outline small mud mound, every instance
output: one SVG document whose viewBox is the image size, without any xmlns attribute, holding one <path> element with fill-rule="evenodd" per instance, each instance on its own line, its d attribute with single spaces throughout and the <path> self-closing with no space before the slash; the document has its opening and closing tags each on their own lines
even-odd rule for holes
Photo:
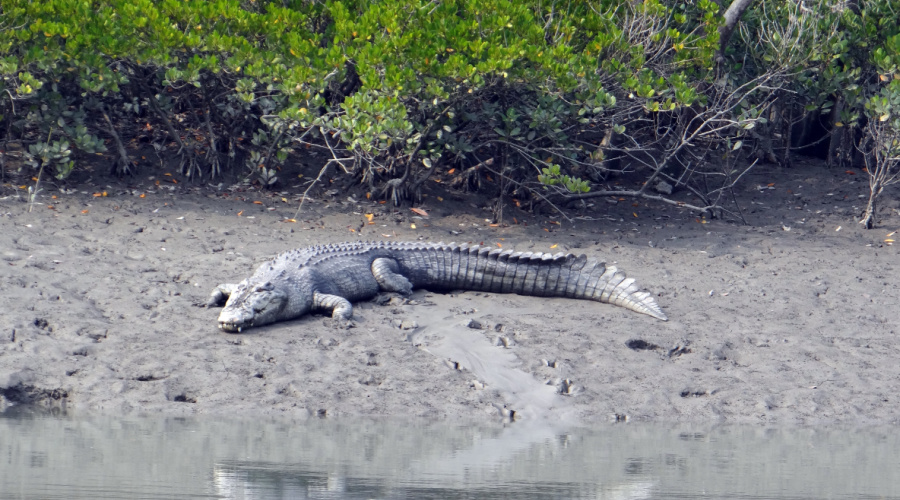
<svg viewBox="0 0 900 500">
<path fill-rule="evenodd" d="M 54 407 L 64 406 L 68 397 L 68 392 L 62 388 L 50 389 L 42 388 L 30 385 L 18 384 L 17 385 L 0 389 L 0 403 L 4 403 L 3 406 L 18 405 L 24 405 Z"/>
</svg>

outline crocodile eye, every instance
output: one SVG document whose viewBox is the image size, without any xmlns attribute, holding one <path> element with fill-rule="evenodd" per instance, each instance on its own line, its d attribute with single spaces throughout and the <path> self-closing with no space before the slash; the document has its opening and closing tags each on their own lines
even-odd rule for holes
<svg viewBox="0 0 900 500">
<path fill-rule="evenodd" d="M 274 289 L 274 285 L 270 282 L 266 282 L 266 283 L 262 285 L 257 287 L 255 291 L 257 292 L 261 292 L 270 291 Z"/>
</svg>

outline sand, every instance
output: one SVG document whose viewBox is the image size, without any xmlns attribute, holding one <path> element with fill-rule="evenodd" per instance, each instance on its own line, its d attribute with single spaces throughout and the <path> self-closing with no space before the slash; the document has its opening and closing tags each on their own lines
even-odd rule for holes
<svg viewBox="0 0 900 500">
<path fill-rule="evenodd" d="M 808 424 L 832 423 L 879 424 L 900 422 L 898 248 L 888 241 L 900 226 L 897 187 L 885 191 L 877 229 L 866 231 L 856 223 L 867 193 L 864 172 L 851 175 L 807 161 L 788 171 L 761 167 L 752 171 L 735 194 L 747 224 L 731 218 L 706 220 L 682 208 L 637 200 L 598 199 L 567 208 L 565 216 L 506 208 L 502 224 L 492 226 L 484 195 L 448 192 L 431 185 L 421 207 L 429 216 L 333 190 L 306 202 L 296 219 L 298 188 L 269 192 L 238 186 L 195 184 L 144 174 L 123 181 L 98 175 L 61 187 L 46 182 L 30 213 L 22 180 L 7 172 L 0 196 L 0 405 L 33 404 L 79 414 L 174 414 L 326 416 L 352 415 L 492 419 L 630 420 Z M 358 239 L 472 242 L 530 251 L 584 253 L 617 265 L 652 293 L 671 320 L 666 322 L 597 302 L 465 292 L 442 294 L 419 289 L 408 300 L 388 296 L 355 305 L 355 328 L 341 329 L 320 314 L 228 335 L 215 327 L 218 310 L 202 307 L 215 284 L 242 280 L 276 253 L 296 247 Z"/>
</svg>

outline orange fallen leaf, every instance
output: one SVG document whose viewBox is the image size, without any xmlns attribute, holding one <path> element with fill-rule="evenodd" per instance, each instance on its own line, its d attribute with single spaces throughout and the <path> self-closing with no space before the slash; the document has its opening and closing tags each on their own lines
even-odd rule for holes
<svg viewBox="0 0 900 500">
<path fill-rule="evenodd" d="M 550 224 L 560 225 L 560 222 L 558 221 L 549 221 Z"/>
<path fill-rule="evenodd" d="M 549 233 L 549 229 L 547 228 L 543 228 L 543 230 Z"/>
<path fill-rule="evenodd" d="M 502 248 L 502 244 L 500 243 L 495 243 L 496 246 L 500 248 Z"/>
<path fill-rule="evenodd" d="M 845 173 L 849 175 L 856 175 L 856 173 L 854 171 L 850 170 L 846 170 Z"/>
<path fill-rule="evenodd" d="M 253 204 L 261 205 L 264 204 L 260 201 L 253 201 Z"/>
<path fill-rule="evenodd" d="M 176 184 L 179 182 L 175 179 L 171 179 L 171 182 L 175 184 Z"/>
<path fill-rule="evenodd" d="M 90 211 L 87 209 L 85 209 L 81 211 L 82 214 L 86 214 Z"/>
<path fill-rule="evenodd" d="M 438 195 L 437 200 L 441 202 L 444 201 L 442 197 L 440 195 L 439 197 Z"/>
<path fill-rule="evenodd" d="M 171 178 L 172 174 L 170 173 L 165 173 L 162 175 L 166 176 L 170 176 Z"/>
<path fill-rule="evenodd" d="M 242 216 L 243 212 L 243 210 L 242 210 L 238 212 L 237 216 L 240 216 L 238 217 Z"/>
<path fill-rule="evenodd" d="M 27 185 L 21 185 L 23 186 L 19 186 L 19 188 L 25 190 L 23 189 L 27 189 Z"/>
<path fill-rule="evenodd" d="M 768 182 L 767 187 L 772 187 L 776 184 L 774 183 L 769 183 Z"/>
<path fill-rule="evenodd" d="M 518 225 L 519 224 L 516 217 L 513 218 L 514 224 Z"/>
<path fill-rule="evenodd" d="M 92 197 L 102 197 L 103 195 L 102 193 L 96 192 L 98 193 L 93 193 Z"/>
<path fill-rule="evenodd" d="M 634 207 L 638 207 L 639 205 L 639 203 L 633 203 L 632 206 Z"/>
<path fill-rule="evenodd" d="M 371 192 L 367 192 L 366 195 L 366 200 L 371 199 L 371 195 L 372 196 Z"/>
<path fill-rule="evenodd" d="M 47 208 L 50 209 L 54 209 L 56 208 L 52 205 L 47 205 Z M 888 241 L 894 241 L 892 240 L 885 240 Z"/>
<path fill-rule="evenodd" d="M 550 246 L 550 249 L 554 249 L 558 247 L 558 244 L 552 244 L 554 245 Z"/>
<path fill-rule="evenodd" d="M 145 198 L 146 194 L 143 193 L 139 195 L 139 198 Z"/>
<path fill-rule="evenodd" d="M 633 216 L 636 218 L 639 216 L 634 212 L 633 211 Z"/>
<path fill-rule="evenodd" d="M 448 174 L 453 174 L 455 172 L 455 168 L 451 168 L 448 172 Z"/>
<path fill-rule="evenodd" d="M 349 228 L 349 231 L 352 232 L 356 232 L 356 229 L 352 228 Z"/>
<path fill-rule="evenodd" d="M 411 208 L 412 211 L 424 217 L 428 217 L 428 213 L 425 210 L 417 208 Z"/>
<path fill-rule="evenodd" d="M 56 199 L 58 198 L 57 195 L 52 195 L 51 197 L 52 199 Z"/>
<path fill-rule="evenodd" d="M 293 218 L 289 219 L 285 219 L 281 222 L 288 222 L 295 223 L 297 222 L 296 219 L 292 219 Z"/>
<path fill-rule="evenodd" d="M 499 227 L 499 224 L 493 223 L 488 225 L 491 227 Z"/>
</svg>

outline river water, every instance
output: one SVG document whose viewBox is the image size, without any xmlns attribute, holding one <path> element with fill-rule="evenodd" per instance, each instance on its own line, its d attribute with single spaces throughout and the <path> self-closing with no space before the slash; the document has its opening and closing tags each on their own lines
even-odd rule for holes
<svg viewBox="0 0 900 500">
<path fill-rule="evenodd" d="M 0 415 L 0 499 L 121 499 L 213 498 L 234 499 L 433 499 L 506 498 L 677 499 L 712 498 L 753 499 L 900 499 L 900 428 L 794 428 L 627 423 L 585 427 L 521 422 L 495 424 L 378 419 L 310 419 L 306 420 L 149 417 L 138 418 L 74 417 L 8 413 Z"/>
</svg>

